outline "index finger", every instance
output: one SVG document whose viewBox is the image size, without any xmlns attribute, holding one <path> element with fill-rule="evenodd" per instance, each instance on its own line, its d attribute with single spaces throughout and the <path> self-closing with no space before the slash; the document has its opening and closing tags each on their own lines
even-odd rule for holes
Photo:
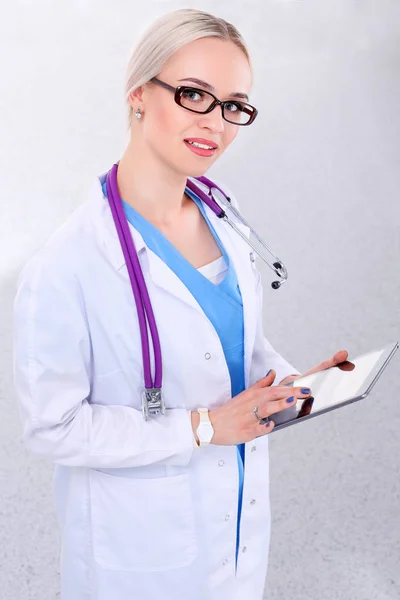
<svg viewBox="0 0 400 600">
<path fill-rule="evenodd" d="M 336 352 L 334 356 L 331 358 L 323 361 L 318 365 L 312 368 L 303 374 L 302 373 L 302 377 L 330 368 L 339 364 L 346 361 L 348 357 L 348 352 L 344 350 L 339 350 L 341 351 Z"/>
</svg>

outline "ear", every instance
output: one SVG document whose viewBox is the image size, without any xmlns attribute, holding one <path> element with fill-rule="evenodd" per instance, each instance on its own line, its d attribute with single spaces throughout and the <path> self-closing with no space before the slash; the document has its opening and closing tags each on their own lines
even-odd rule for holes
<svg viewBox="0 0 400 600">
<path fill-rule="evenodd" d="M 143 98 L 144 86 L 139 86 L 139 87 L 132 91 L 129 95 L 129 100 L 131 107 L 134 107 L 137 103 L 139 100 L 139 103 L 143 103 Z"/>
</svg>

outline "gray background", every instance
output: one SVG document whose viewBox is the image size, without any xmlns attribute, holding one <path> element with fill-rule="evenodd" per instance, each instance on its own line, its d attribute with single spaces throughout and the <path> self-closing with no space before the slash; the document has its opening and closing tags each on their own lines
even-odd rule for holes
<svg viewBox="0 0 400 600">
<path fill-rule="evenodd" d="M 47 1 L 0 3 L 1 110 L 0 309 L 0 392 L 1 414 L 0 597 L 9 600 L 52 600 L 58 597 L 59 537 L 55 520 L 51 488 L 52 465 L 27 453 L 20 440 L 21 431 L 12 380 L 11 315 L 17 273 L 29 257 L 83 200 L 92 178 L 107 169 L 121 154 L 126 143 L 123 85 L 128 55 L 138 35 L 157 15 L 183 6 L 206 9 L 235 23 L 248 41 L 255 65 L 255 83 L 251 99 L 261 112 L 254 126 L 241 130 L 235 142 L 208 174 L 226 182 L 236 194 L 244 213 L 287 264 L 290 280 L 277 292 L 270 288 L 271 272 L 261 267 L 265 292 L 265 333 L 276 348 L 302 372 L 344 347 L 354 356 L 400 338 L 399 280 L 400 236 L 399 186 L 400 182 L 400 2 L 384 0 L 332 1 L 140 2 L 93 0 Z M 400 435 L 399 359 L 397 355 L 368 400 L 271 435 L 273 529 L 267 590 L 268 600 L 375 600 L 393 600 L 400 597 Z"/>
</svg>

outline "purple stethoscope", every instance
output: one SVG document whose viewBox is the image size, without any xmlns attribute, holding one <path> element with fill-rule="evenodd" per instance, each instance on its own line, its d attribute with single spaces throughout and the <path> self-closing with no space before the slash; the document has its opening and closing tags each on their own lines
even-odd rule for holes
<svg viewBox="0 0 400 600">
<path fill-rule="evenodd" d="M 107 172 L 106 181 L 107 196 L 126 263 L 136 304 L 141 338 L 145 388 L 142 393 L 142 413 L 144 420 L 148 420 L 149 416 L 156 416 L 160 414 L 165 414 L 165 403 L 162 393 L 162 361 L 160 341 L 153 311 L 143 274 L 119 193 L 117 181 L 118 162 Z M 209 196 L 205 193 L 191 181 L 187 179 L 187 187 L 195 193 L 214 213 L 218 217 L 227 222 L 256 253 L 276 274 L 282 280 L 271 282 L 272 289 L 278 289 L 287 279 L 288 275 L 287 270 L 283 264 L 254 230 L 249 225 L 233 205 L 230 198 L 217 185 L 207 178 L 203 176 L 195 179 L 209 187 Z M 218 198 L 225 206 L 229 208 L 238 220 L 247 227 L 257 240 L 271 255 L 274 259 L 272 265 L 268 260 L 255 246 L 250 240 L 229 218 L 213 197 L 218 192 Z M 155 375 L 153 382 L 151 370 L 147 321 L 151 332 L 154 353 Z"/>
</svg>

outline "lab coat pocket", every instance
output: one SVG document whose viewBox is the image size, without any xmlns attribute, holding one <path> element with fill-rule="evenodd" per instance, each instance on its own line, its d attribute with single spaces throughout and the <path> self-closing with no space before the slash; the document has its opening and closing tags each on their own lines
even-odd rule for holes
<svg viewBox="0 0 400 600">
<path fill-rule="evenodd" d="M 125 478 L 90 469 L 91 518 L 92 526 L 94 559 L 103 567 L 108 569 L 132 571 L 160 571 L 182 567 L 191 563 L 197 554 L 197 549 L 193 511 L 188 474 L 175 476 L 146 479 Z"/>
</svg>

